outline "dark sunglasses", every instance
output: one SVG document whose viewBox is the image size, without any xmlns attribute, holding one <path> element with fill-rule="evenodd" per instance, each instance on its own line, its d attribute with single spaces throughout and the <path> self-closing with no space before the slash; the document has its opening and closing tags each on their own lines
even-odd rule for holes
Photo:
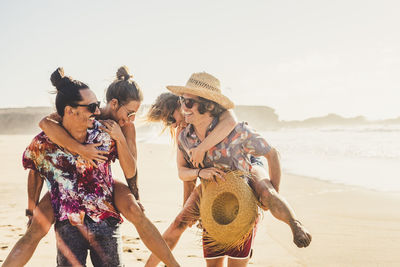
<svg viewBox="0 0 400 267">
<path fill-rule="evenodd" d="M 179 99 L 181 104 L 184 104 L 188 109 L 192 108 L 195 103 L 201 103 L 200 101 L 190 98 L 185 98 L 182 96 L 180 96 Z"/>
<path fill-rule="evenodd" d="M 87 107 L 87 108 L 91 113 L 95 113 L 96 109 L 99 108 L 100 108 L 100 101 L 99 101 L 85 105 L 81 104 L 75 104 L 71 106 L 75 107 L 79 106 L 82 107 Z"/>
<path fill-rule="evenodd" d="M 176 119 L 174 118 L 172 114 L 171 114 L 167 117 L 166 121 L 166 125 L 169 126 L 175 123 L 176 123 Z"/>
</svg>

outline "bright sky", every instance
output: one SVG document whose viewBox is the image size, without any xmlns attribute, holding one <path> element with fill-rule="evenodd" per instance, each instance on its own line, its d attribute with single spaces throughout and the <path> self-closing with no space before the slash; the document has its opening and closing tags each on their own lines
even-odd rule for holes
<svg viewBox="0 0 400 267">
<path fill-rule="evenodd" d="M 4 0 L 0 2 L 0 107 L 52 106 L 54 96 L 48 93 L 53 89 L 49 80 L 50 74 L 59 66 L 63 66 L 67 75 L 89 84 L 101 100 L 119 65 L 127 65 L 144 92 L 146 103 L 150 103 L 170 84 L 183 85 L 193 72 L 206 71 L 221 79 L 222 90 L 237 104 L 262 105 L 273 107 L 282 119 L 289 120 L 336 113 L 345 116 L 363 115 L 371 119 L 400 117 L 400 1 L 389 1 L 348 0 L 340 1 L 319 0 L 287 1 L 232 1 L 173 1 L 39 1 Z"/>
</svg>

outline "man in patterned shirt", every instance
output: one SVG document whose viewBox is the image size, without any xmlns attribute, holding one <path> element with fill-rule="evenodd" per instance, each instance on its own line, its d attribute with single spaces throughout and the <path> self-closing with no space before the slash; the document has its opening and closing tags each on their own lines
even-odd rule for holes
<svg viewBox="0 0 400 267">
<path fill-rule="evenodd" d="M 111 163 L 118 157 L 121 166 L 125 174 L 133 176 L 135 163 L 122 132 L 115 122 L 108 122 L 104 128 L 94 117 L 100 114 L 99 103 L 94 93 L 85 84 L 64 76 L 61 68 L 51 75 L 51 81 L 57 89 L 56 104 L 57 112 L 62 118 L 62 125 L 69 134 L 80 143 L 89 144 L 102 144 L 97 148 L 103 151 L 108 160 L 99 163 L 94 167 L 80 157 L 72 154 L 52 142 L 43 132 L 36 136 L 25 151 L 23 157 L 23 166 L 33 171 L 46 180 L 50 192 L 52 208 L 54 212 L 57 243 L 57 266 L 86 266 L 86 260 L 89 249 L 91 260 L 94 266 L 122 266 L 121 259 L 121 238 L 119 232 L 119 224 L 123 221 L 113 204 L 113 188 L 114 182 L 111 172 Z M 165 244 L 165 250 L 169 252 L 171 259 L 171 266 L 179 266 Z M 164 242 L 157 230 L 158 234 L 155 239 L 159 242 Z M 152 224 L 144 220 L 143 224 Z M 136 227 L 145 227 L 145 225 L 140 225 Z"/>
<path fill-rule="evenodd" d="M 281 174 L 280 165 L 277 151 L 273 148 L 257 133 L 245 123 L 238 123 L 232 132 L 222 141 L 207 152 L 203 163 L 205 168 L 195 168 L 191 161 L 191 149 L 197 147 L 201 142 L 217 125 L 219 115 L 227 109 L 233 108 L 233 103 L 221 93 L 219 80 L 207 73 L 194 73 L 185 86 L 166 86 L 169 90 L 180 96 L 182 110 L 186 121 L 189 125 L 178 135 L 178 147 L 177 160 L 179 176 L 183 181 L 194 181 L 198 178 L 216 181 L 223 178 L 225 172 L 233 170 L 240 170 L 252 173 L 254 165 L 253 157 L 265 157 L 268 162 L 269 174 L 270 179 L 256 180 L 252 186 L 265 210 L 269 209 L 274 216 L 288 224 L 291 228 L 294 236 L 294 241 L 298 247 L 307 247 L 311 241 L 311 236 L 296 218 L 292 209 L 279 195 L 274 188 L 278 188 Z M 252 235 L 244 246 L 227 252 L 220 253 L 204 249 L 204 255 L 207 261 L 207 266 L 222 266 L 224 257 L 229 256 L 228 266 L 246 266 L 251 255 Z"/>
</svg>

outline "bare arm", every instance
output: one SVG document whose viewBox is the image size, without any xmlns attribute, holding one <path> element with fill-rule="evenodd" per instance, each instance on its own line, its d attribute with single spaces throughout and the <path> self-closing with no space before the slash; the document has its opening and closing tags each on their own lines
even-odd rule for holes
<svg viewBox="0 0 400 267">
<path fill-rule="evenodd" d="M 203 163 L 204 156 L 207 151 L 220 142 L 226 137 L 228 136 L 231 131 L 236 127 L 237 121 L 235 116 L 232 110 L 227 110 L 220 116 L 220 120 L 215 128 L 202 142 L 199 146 L 190 150 L 192 163 L 195 167 L 204 166 Z"/>
<path fill-rule="evenodd" d="M 135 160 L 136 165 L 135 163 L 134 169 L 135 175 L 132 177 L 125 177 L 129 187 L 133 195 L 135 196 L 136 200 L 140 199 L 139 195 L 138 182 L 138 178 L 137 165 L 136 167 L 137 161 L 137 155 L 136 136 L 136 132 L 135 127 L 133 123 L 129 123 L 122 127 L 122 131 L 125 137 L 130 151 Z"/>
<path fill-rule="evenodd" d="M 45 117 L 39 122 L 39 126 L 52 141 L 58 145 L 65 148 L 71 152 L 75 154 L 79 154 L 80 151 L 84 149 L 84 145 L 78 142 L 73 138 L 72 138 L 66 130 L 59 124 L 53 119 L 50 119 L 50 117 Z"/>
<path fill-rule="evenodd" d="M 134 158 L 137 159 L 137 155 L 136 136 L 136 132 L 135 125 L 132 123 L 127 123 L 129 124 L 125 124 L 125 126 L 121 128 L 124 135 L 126 139 L 129 149 L 131 152 Z"/>
<path fill-rule="evenodd" d="M 183 186 L 184 190 L 183 195 L 184 193 L 183 200 L 183 205 L 184 205 L 189 197 L 193 191 L 196 185 L 196 181 L 194 179 L 193 181 L 189 181 L 183 182 Z"/>
<path fill-rule="evenodd" d="M 195 181 L 197 177 L 199 177 L 206 180 L 212 180 L 216 182 L 217 178 L 224 180 L 225 173 L 222 171 L 218 169 L 213 167 L 209 168 L 195 168 L 195 169 L 187 167 L 187 163 L 183 156 L 183 152 L 179 149 L 177 151 L 177 158 L 178 174 L 180 179 L 185 182 L 190 181 Z"/>
<path fill-rule="evenodd" d="M 122 169 L 124 173 L 125 177 L 135 177 L 136 175 L 136 161 L 133 156 L 128 147 L 128 145 L 125 139 L 125 137 L 124 137 L 119 140 L 116 140 L 116 142 L 118 153 L 118 158 Z"/>
<path fill-rule="evenodd" d="M 43 180 L 39 173 L 33 170 L 30 170 L 28 174 L 27 190 L 28 194 L 28 203 L 27 214 L 29 218 L 30 222 L 33 214 L 33 211 L 37 205 L 43 185 Z"/>
<path fill-rule="evenodd" d="M 193 191 L 196 185 L 196 178 L 195 180 L 189 181 L 184 181 L 183 184 L 183 206 L 184 206 L 187 200 Z M 178 144 L 179 140 L 178 139 L 179 133 L 180 133 L 182 129 L 177 128 L 177 133 L 175 137 L 176 139 L 176 143 L 174 144 Z M 178 147 L 178 153 L 181 152 Z M 177 161 L 178 163 L 178 159 L 177 157 Z"/>
<path fill-rule="evenodd" d="M 122 132 L 121 127 L 115 121 L 109 120 L 107 121 L 103 121 L 104 127 L 101 128 L 108 133 L 115 141 L 117 147 L 119 163 L 124 173 L 125 177 L 134 177 L 136 173 L 136 160 L 130 150 L 128 144 L 124 135 Z"/>
<path fill-rule="evenodd" d="M 275 148 L 272 148 L 264 157 L 267 159 L 268 163 L 270 180 L 276 191 L 279 192 L 279 188 L 281 176 L 281 170 L 278 152 Z"/>
<path fill-rule="evenodd" d="M 74 154 L 78 154 L 81 156 L 91 164 L 97 167 L 94 161 L 103 162 L 107 160 L 107 157 L 103 156 L 108 153 L 107 152 L 99 150 L 96 147 L 101 145 L 101 143 L 84 145 L 80 143 L 73 138 L 69 134 L 55 119 L 54 114 L 44 118 L 40 121 L 39 126 L 52 141 L 58 145 L 66 149 Z"/>
<path fill-rule="evenodd" d="M 251 128 L 246 124 L 241 124 L 242 127 L 239 127 L 239 131 L 241 131 L 241 136 L 243 136 L 241 144 L 244 153 L 254 155 L 252 156 L 258 157 L 263 156 L 267 159 L 268 163 L 269 175 L 270 181 L 273 186 L 278 193 L 279 189 L 281 175 L 281 170 L 278 151 L 276 149 L 269 145 L 267 141 L 259 134 L 255 130 Z"/>
<path fill-rule="evenodd" d="M 227 137 L 235 127 L 237 123 L 237 120 L 233 111 L 231 110 L 227 110 L 221 115 L 218 123 L 214 130 L 205 138 L 199 146 L 204 150 L 207 151 Z"/>
<path fill-rule="evenodd" d="M 195 181 L 198 176 L 197 175 L 199 169 L 192 169 L 188 167 L 183 155 L 183 152 L 179 149 L 177 149 L 177 160 L 178 174 L 180 179 L 185 182 L 191 181 Z"/>
<path fill-rule="evenodd" d="M 43 180 L 39 173 L 33 170 L 30 170 L 28 174 L 27 193 L 28 191 L 28 209 L 33 211 L 37 204 L 39 199 L 43 184 Z"/>
</svg>

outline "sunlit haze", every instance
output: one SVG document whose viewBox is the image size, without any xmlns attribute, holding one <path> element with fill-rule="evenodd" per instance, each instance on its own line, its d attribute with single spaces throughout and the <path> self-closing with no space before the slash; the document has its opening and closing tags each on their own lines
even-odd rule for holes
<svg viewBox="0 0 400 267">
<path fill-rule="evenodd" d="M 49 80 L 50 74 L 59 66 L 64 67 L 66 74 L 86 83 L 95 91 L 99 99 L 103 100 L 105 89 L 112 80 L 118 67 L 126 64 L 145 93 L 144 103 L 151 103 L 169 84 L 184 85 L 192 72 L 207 71 L 221 80 L 223 90 L 236 104 L 257 105 L 266 105 L 275 109 L 280 118 L 285 120 L 300 119 L 334 113 L 347 117 L 363 115 L 370 119 L 394 118 L 400 116 L 399 98 L 400 94 L 400 3 L 396 1 L 367 1 L 363 0 L 329 1 L 308 0 L 304 1 L 32 1 L 0 1 L 0 73 L 1 107 L 52 106 L 54 96 L 48 93 L 53 90 Z"/>
</svg>

